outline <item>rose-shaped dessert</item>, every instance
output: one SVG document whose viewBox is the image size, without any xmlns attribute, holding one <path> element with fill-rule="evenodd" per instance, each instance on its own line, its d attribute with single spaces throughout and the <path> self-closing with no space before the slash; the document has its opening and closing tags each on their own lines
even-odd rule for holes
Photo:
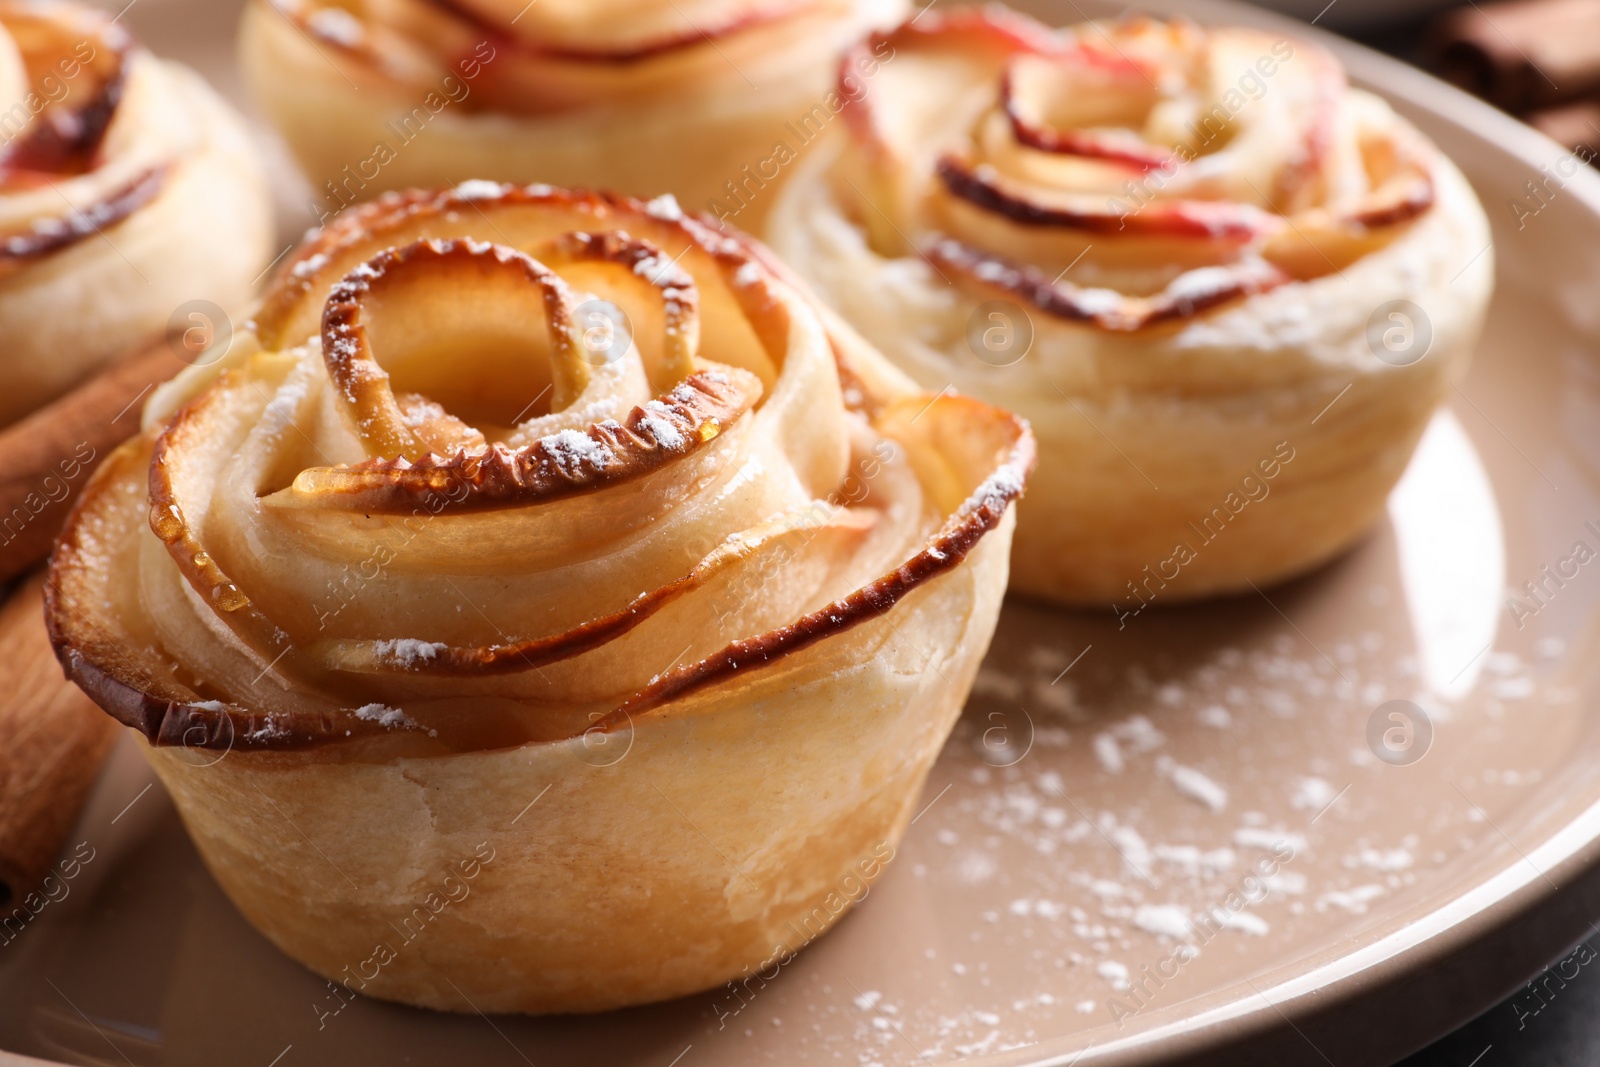
<svg viewBox="0 0 1600 1067">
<path fill-rule="evenodd" d="M 866 56 L 839 93 L 834 86 L 838 53 L 869 30 L 891 25 L 908 9 L 905 0 L 447 0 L 251 0 L 241 30 L 241 58 L 247 82 L 312 177 L 318 219 L 384 190 L 442 185 L 475 178 L 602 187 L 645 197 L 670 192 L 695 211 L 714 204 L 747 229 L 766 212 L 797 151 L 832 126 L 846 100 L 863 92 L 881 57 Z"/>
<path fill-rule="evenodd" d="M 1000 8 L 931 13 L 857 50 L 889 45 L 897 57 L 844 112 L 852 137 L 803 164 L 772 215 L 769 241 L 824 299 L 929 390 L 951 386 L 1027 415 L 1041 443 L 1041 468 L 1018 522 L 1012 587 L 1070 603 L 1112 603 L 1123 617 L 1149 603 L 1241 589 L 1301 573 L 1344 549 L 1375 520 L 1440 397 L 1463 368 L 1482 321 L 1494 271 L 1484 213 L 1458 171 L 1379 99 L 1349 88 L 1336 61 L 1318 47 L 1261 32 L 1135 19 L 1056 32 Z"/>
<path fill-rule="evenodd" d="M 70 3 L 0 1 L 0 361 L 8 387 L 0 397 L 0 426 L 66 392 L 94 368 L 161 337 L 175 311 L 189 301 L 206 300 L 228 309 L 243 306 L 269 253 L 269 207 L 260 169 L 239 120 L 192 71 L 153 58 L 103 15 Z"/>
<path fill-rule="evenodd" d="M 446 1010 L 588 1011 L 682 994 L 735 977 L 823 930 L 892 855 L 928 769 L 958 713 L 991 634 L 1005 584 L 1013 499 L 1032 461 L 1033 440 L 1021 420 L 970 398 L 922 395 L 843 326 L 833 326 L 741 243 L 682 216 L 674 203 L 475 183 L 466 192 L 390 194 L 309 239 L 224 361 L 188 370 L 151 400 L 144 433 L 106 461 L 69 521 L 52 560 L 49 626 L 66 670 L 109 712 L 138 731 L 209 867 L 244 914 L 290 955 L 361 992 Z"/>
</svg>

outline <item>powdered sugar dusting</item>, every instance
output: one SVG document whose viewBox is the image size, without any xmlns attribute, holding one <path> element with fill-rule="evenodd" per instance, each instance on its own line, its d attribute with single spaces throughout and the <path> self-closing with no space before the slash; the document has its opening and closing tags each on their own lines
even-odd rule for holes
<svg viewBox="0 0 1600 1067">
<path fill-rule="evenodd" d="M 1377 771 L 1362 734 L 1375 704 L 1408 688 L 1416 663 L 1369 633 L 1318 640 L 1326 658 L 1265 607 L 1256 633 L 1222 633 L 1208 652 L 1167 655 L 1159 640 L 1128 653 L 1116 643 L 1137 640 L 1111 628 L 1099 634 L 1074 616 L 1059 624 L 1043 608 L 1009 612 L 974 686 L 969 706 L 933 775 L 901 860 L 926 893 L 941 895 L 941 917 L 958 901 L 978 900 L 949 919 L 970 936 L 937 943 L 949 998 L 922 1011 L 883 978 L 876 979 L 884 1003 L 904 1003 L 887 1045 L 874 1025 L 861 1028 L 863 1062 L 890 1062 L 907 1039 L 925 1055 L 952 1055 L 957 1047 L 998 1047 L 1118 1021 L 1145 1010 L 1176 1006 L 1200 978 L 1166 989 L 1150 975 L 1215 973 L 1207 958 L 1294 950 L 1317 924 L 1330 929 L 1409 887 L 1435 862 L 1415 836 L 1360 817 L 1365 766 Z M 995 765 L 994 731 L 1020 732 L 1034 743 L 1015 765 Z M 1486 668 L 1487 684 L 1530 676 L 1527 665 L 1501 660 Z M 1524 771 L 1486 772 L 1483 782 L 1512 790 L 1529 780 Z M 1331 741 L 1308 747 L 1305 732 L 1322 730 Z M 1526 685 L 1504 689 L 1518 700 Z"/>
<path fill-rule="evenodd" d="M 674 411 L 658 400 L 650 400 L 643 407 L 646 413 L 640 421 L 640 426 L 648 432 L 662 447 L 674 450 L 682 449 L 686 444 L 686 439 L 670 420 L 674 415 Z"/>
<path fill-rule="evenodd" d="M 374 721 L 388 728 L 405 727 L 415 728 L 417 724 L 402 710 L 389 707 L 380 703 L 370 703 L 354 710 L 356 717 L 365 721 Z"/>
<path fill-rule="evenodd" d="M 377 657 L 408 669 L 412 668 L 420 663 L 433 660 L 439 653 L 447 649 L 449 645 L 408 638 L 379 640 L 372 647 Z"/>
<path fill-rule="evenodd" d="M 558 469 L 568 476 L 575 476 L 583 472 L 585 468 L 599 470 L 609 465 L 613 458 L 611 451 L 586 433 L 572 429 L 564 429 L 555 434 L 541 438 L 539 442 Z"/>
<path fill-rule="evenodd" d="M 1190 919 L 1188 909 L 1181 905 L 1168 904 L 1164 905 L 1142 905 L 1135 911 L 1134 922 L 1139 928 L 1162 937 L 1175 940 L 1186 939 L 1190 934 Z"/>
<path fill-rule="evenodd" d="M 1168 759 L 1159 763 L 1158 767 L 1181 793 L 1214 812 L 1220 812 L 1227 806 L 1228 793 L 1221 785 L 1197 769 L 1178 764 Z"/>
<path fill-rule="evenodd" d="M 459 198 L 467 200 L 485 200 L 498 198 L 504 195 L 510 187 L 498 182 L 476 179 L 469 179 L 458 184 L 454 190 L 454 194 Z"/>
<path fill-rule="evenodd" d="M 1333 801 L 1338 791 L 1329 783 L 1320 777 L 1308 776 L 1299 779 L 1295 784 L 1290 805 L 1297 810 L 1316 813 L 1321 811 Z"/>
<path fill-rule="evenodd" d="M 684 217 L 683 210 L 674 196 L 670 193 L 660 195 L 645 203 L 645 212 L 652 217 L 666 221 L 681 221 Z"/>
</svg>

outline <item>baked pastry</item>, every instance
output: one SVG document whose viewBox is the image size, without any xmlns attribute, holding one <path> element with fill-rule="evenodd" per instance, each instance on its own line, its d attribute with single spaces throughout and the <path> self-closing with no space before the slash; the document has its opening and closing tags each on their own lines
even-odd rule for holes
<svg viewBox="0 0 1600 1067">
<path fill-rule="evenodd" d="M 245 305 L 258 274 L 270 258 L 270 212 L 261 170 L 238 118 L 189 69 L 154 58 L 104 15 L 73 3 L 0 0 L 0 362 L 7 386 L 0 394 L 0 427 L 67 391 L 103 363 L 159 340 L 174 314 L 191 301 L 208 301 L 228 311 Z"/>
<path fill-rule="evenodd" d="M 1005 585 L 1013 499 L 1032 461 L 1032 437 L 1018 418 L 970 398 L 922 395 L 844 327 L 832 325 L 742 244 L 682 215 L 673 202 L 478 185 L 468 192 L 391 194 L 347 213 L 303 246 L 224 360 L 190 369 L 151 399 L 144 434 L 107 459 L 66 526 L 52 561 L 48 623 L 66 671 L 107 711 L 138 731 L 210 869 L 243 913 L 290 956 L 362 993 L 446 1010 L 592 1011 L 683 994 L 739 977 L 822 932 L 887 864 L 989 642 Z"/>
<path fill-rule="evenodd" d="M 1020 515 L 1012 565 L 1012 588 L 1072 604 L 1112 605 L 1124 620 L 1147 605 L 1279 581 L 1329 560 L 1374 523 L 1435 407 L 1468 360 L 1490 293 L 1493 261 L 1483 210 L 1457 169 L 1379 99 L 1348 87 L 1336 59 L 1314 45 L 1264 32 L 1135 19 L 1054 31 L 1003 8 L 933 12 L 859 48 L 894 50 L 865 97 L 844 111 L 851 137 L 804 161 L 770 217 L 769 242 L 819 295 L 928 390 L 952 387 L 1023 413 L 1040 439 L 1041 467 Z"/>
<path fill-rule="evenodd" d="M 867 55 L 838 92 L 833 83 L 838 52 L 870 30 L 894 24 L 909 7 L 903 0 L 469 0 L 251 0 L 241 28 L 241 60 L 247 83 L 305 167 L 317 192 L 310 206 L 320 223 L 345 206 L 385 190 L 444 185 L 474 178 L 606 188 L 643 197 L 672 192 L 689 210 L 707 211 L 748 231 L 764 214 L 793 160 L 833 126 L 846 101 L 864 92 L 882 57 Z"/>
</svg>

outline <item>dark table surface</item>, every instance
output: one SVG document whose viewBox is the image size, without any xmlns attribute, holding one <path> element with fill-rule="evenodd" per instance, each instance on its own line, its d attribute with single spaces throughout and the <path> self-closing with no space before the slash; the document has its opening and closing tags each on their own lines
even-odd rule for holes
<svg viewBox="0 0 1600 1067">
<path fill-rule="evenodd" d="M 1600 1063 L 1600 970 L 1586 966 L 1600 958 L 1600 954 L 1587 942 L 1552 962 L 1548 969 L 1506 1000 L 1441 1040 L 1401 1062 L 1404 1067 L 1590 1067 Z M 1593 944 L 1600 945 L 1600 938 L 1592 938 Z"/>
</svg>

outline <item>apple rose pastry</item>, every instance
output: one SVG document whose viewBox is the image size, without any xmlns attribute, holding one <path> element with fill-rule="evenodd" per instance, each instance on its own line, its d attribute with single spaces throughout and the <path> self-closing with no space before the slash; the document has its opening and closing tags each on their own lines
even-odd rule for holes
<svg viewBox="0 0 1600 1067">
<path fill-rule="evenodd" d="M 1379 99 L 1348 87 L 1337 61 L 1317 47 L 1256 31 L 1134 19 L 1056 32 L 1002 8 L 933 13 L 858 47 L 857 56 L 887 44 L 896 57 L 844 113 L 851 136 L 805 162 L 773 211 L 772 246 L 832 306 L 927 389 L 957 388 L 1025 414 L 1041 442 L 1042 466 L 1021 515 L 1012 564 L 1013 588 L 1070 603 L 1113 603 L 1123 616 L 1153 601 L 1233 591 L 1299 574 L 1340 552 L 1375 521 L 1435 406 L 1463 368 L 1482 321 L 1494 273 L 1484 213 L 1457 169 Z"/>
<path fill-rule="evenodd" d="M 484 195 L 392 193 L 311 237 L 224 361 L 188 370 L 151 400 L 144 434 L 113 455 L 88 488 L 53 556 L 49 626 L 67 672 L 112 715 L 138 731 L 209 867 L 244 914 L 288 954 L 359 992 L 445 1010 L 591 1011 L 684 994 L 744 975 L 821 933 L 887 864 L 990 639 L 1006 580 L 1013 500 L 1033 460 L 1032 436 L 1019 418 L 966 397 L 922 395 L 845 328 L 836 328 L 738 242 L 681 215 L 675 205 L 527 187 Z"/>
<path fill-rule="evenodd" d="M 0 0 L 0 339 L 0 364 L 8 386 L 0 397 L 0 426 L 68 391 L 97 366 L 159 338 L 180 306 L 199 299 L 233 309 L 248 301 L 254 279 L 270 256 L 268 198 L 258 165 L 239 120 L 191 70 L 154 59 L 104 16 L 74 4 Z"/>
<path fill-rule="evenodd" d="M 251 0 L 241 30 L 242 63 L 248 84 L 312 177 L 318 219 L 382 190 L 444 185 L 472 178 L 609 188 L 641 196 L 671 193 L 698 210 L 715 202 L 747 228 L 764 212 L 794 153 L 821 133 L 878 68 L 878 57 L 866 56 L 840 96 L 833 90 L 837 57 L 844 48 L 873 28 L 891 25 L 908 9 L 905 0 L 433 0 Z"/>
</svg>

